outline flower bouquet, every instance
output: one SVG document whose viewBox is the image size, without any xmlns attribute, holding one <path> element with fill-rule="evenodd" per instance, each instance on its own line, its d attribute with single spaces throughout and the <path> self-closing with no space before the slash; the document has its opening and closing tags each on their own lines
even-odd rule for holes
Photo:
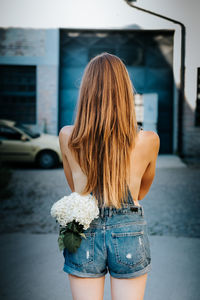
<svg viewBox="0 0 200 300">
<path fill-rule="evenodd" d="M 56 222 L 60 224 L 58 243 L 61 252 L 64 248 L 67 248 L 69 252 L 73 253 L 77 251 L 81 243 L 82 238 L 86 238 L 84 231 L 89 228 L 90 224 L 93 219 L 98 218 L 99 210 L 96 198 L 90 194 L 83 196 L 76 192 L 72 192 L 69 196 L 65 196 L 53 204 L 50 212 L 52 217 L 56 218 Z"/>
</svg>

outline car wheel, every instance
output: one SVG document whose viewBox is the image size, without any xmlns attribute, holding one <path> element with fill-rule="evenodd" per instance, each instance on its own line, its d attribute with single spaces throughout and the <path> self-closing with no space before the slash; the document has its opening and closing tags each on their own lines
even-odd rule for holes
<svg viewBox="0 0 200 300">
<path fill-rule="evenodd" d="M 58 157 L 56 153 L 52 151 L 41 151 L 43 152 L 39 153 L 36 159 L 36 164 L 41 168 L 45 169 L 49 169 L 57 166 L 58 164 Z"/>
</svg>

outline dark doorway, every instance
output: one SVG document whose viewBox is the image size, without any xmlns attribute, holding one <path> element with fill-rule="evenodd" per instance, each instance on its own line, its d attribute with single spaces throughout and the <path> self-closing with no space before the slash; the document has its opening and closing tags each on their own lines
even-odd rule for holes
<svg viewBox="0 0 200 300">
<path fill-rule="evenodd" d="M 59 123 L 59 129 L 65 125 L 69 125 L 74 123 L 75 115 L 75 109 L 78 98 L 78 92 L 84 69 L 91 58 L 98 54 L 105 51 L 118 56 L 122 59 L 126 66 L 134 86 L 138 94 L 151 93 L 158 93 L 158 119 L 157 130 L 160 137 L 160 153 L 173 153 L 173 57 L 173 45 L 174 31 L 172 30 L 118 30 L 70 30 L 60 29 L 60 70 Z"/>
</svg>

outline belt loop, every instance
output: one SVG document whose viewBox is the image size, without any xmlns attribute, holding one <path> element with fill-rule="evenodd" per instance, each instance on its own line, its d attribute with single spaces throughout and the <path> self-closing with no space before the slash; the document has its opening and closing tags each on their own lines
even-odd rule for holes
<svg viewBox="0 0 200 300">
<path fill-rule="evenodd" d="M 106 215 L 105 208 L 104 206 L 102 212 L 102 217 L 104 217 Z"/>
<path fill-rule="evenodd" d="M 141 208 L 141 215 L 144 216 L 144 210 L 142 205 Z"/>
<path fill-rule="evenodd" d="M 100 210 L 100 215 L 102 219 L 103 217 L 103 207 L 101 207 Z"/>
<path fill-rule="evenodd" d="M 102 219 L 105 215 L 105 207 L 103 207 L 102 210 Z"/>
<path fill-rule="evenodd" d="M 112 209 L 113 208 L 109 207 L 109 217 L 113 216 L 112 215 Z"/>
</svg>

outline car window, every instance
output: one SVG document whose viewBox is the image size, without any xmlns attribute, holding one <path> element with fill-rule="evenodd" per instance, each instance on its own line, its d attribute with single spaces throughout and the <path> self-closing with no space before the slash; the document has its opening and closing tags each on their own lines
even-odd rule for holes
<svg viewBox="0 0 200 300">
<path fill-rule="evenodd" d="M 0 126 L 0 139 L 3 140 L 19 140 L 21 139 L 21 135 L 20 132 L 17 131 L 7 126 L 1 125 Z"/>
<path fill-rule="evenodd" d="M 19 123 L 17 123 L 16 122 L 15 127 L 21 130 L 30 137 L 33 138 L 35 138 L 40 137 L 40 133 L 32 131 L 31 129 L 24 125 Z"/>
</svg>

